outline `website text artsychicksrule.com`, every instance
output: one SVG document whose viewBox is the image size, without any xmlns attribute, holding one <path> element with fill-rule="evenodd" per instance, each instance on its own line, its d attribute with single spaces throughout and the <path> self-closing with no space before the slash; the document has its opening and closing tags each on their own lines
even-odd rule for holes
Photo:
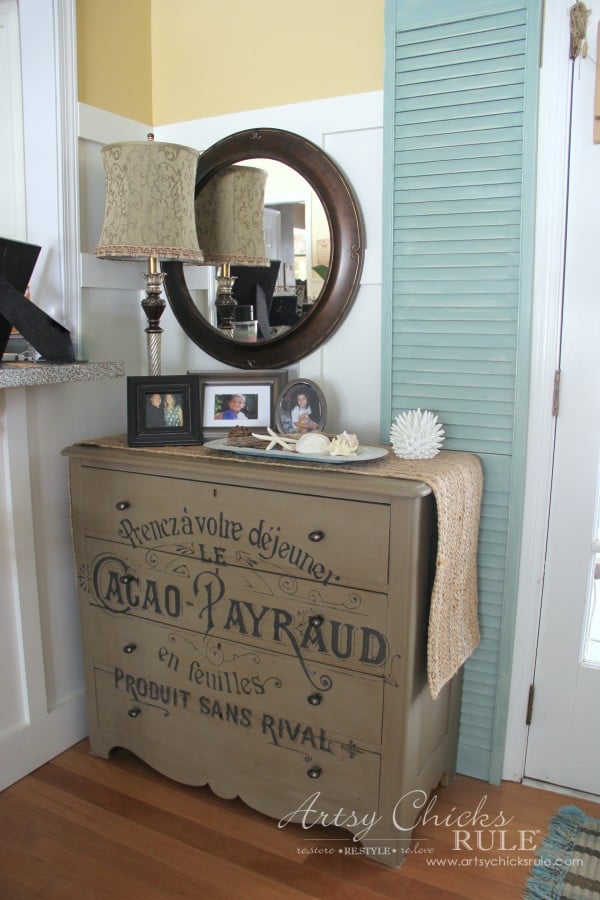
<svg viewBox="0 0 600 900">
<path fill-rule="evenodd" d="M 493 868 L 530 868 L 535 864 L 550 869 L 555 868 L 560 869 L 565 866 L 575 868 L 583 864 L 583 860 L 575 858 L 563 858 L 553 859 L 542 857 L 518 857 L 498 856 L 496 857 L 465 857 L 461 858 L 451 857 L 437 858 L 433 857 L 426 859 L 426 865 L 432 867 L 467 868 L 482 868 L 486 869 Z"/>
</svg>

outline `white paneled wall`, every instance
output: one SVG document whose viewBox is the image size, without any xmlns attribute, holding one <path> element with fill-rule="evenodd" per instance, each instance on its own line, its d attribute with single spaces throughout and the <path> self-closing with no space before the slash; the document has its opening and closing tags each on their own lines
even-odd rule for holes
<svg viewBox="0 0 600 900">
<path fill-rule="evenodd" d="M 86 734 L 76 589 L 69 524 L 66 462 L 59 451 L 77 440 L 126 430 L 125 383 L 117 380 L 3 390 L 0 400 L 0 557 L 3 581 L 0 645 L 0 686 L 0 787 L 9 784 Z M 37 92 L 25 90 L 26 178 L 34 187 L 48 183 L 28 201 L 29 239 L 42 243 L 46 260 L 36 275 L 36 287 L 52 314 L 72 319 L 78 327 L 80 357 L 95 361 L 122 360 L 129 375 L 146 373 L 142 264 L 96 260 L 93 254 L 103 218 L 104 190 L 100 146 L 111 141 L 144 139 L 149 127 L 87 106 L 79 106 L 79 183 L 60 183 L 66 164 L 73 161 L 74 148 L 62 147 L 63 164 L 56 162 L 64 111 L 58 110 L 50 138 L 46 129 L 44 144 L 34 134 L 31 108 L 44 103 L 39 81 L 65 98 L 56 72 L 57 40 L 66 38 L 60 17 L 53 23 L 53 9 L 60 7 L 69 18 L 73 11 L 72 0 L 27 0 L 23 7 L 23 26 L 30 31 L 34 50 L 23 57 L 42 61 L 34 73 Z M 374 93 L 173 125 L 155 130 L 157 138 L 189 144 L 202 150 L 229 133 L 251 127 L 278 127 L 300 133 L 326 150 L 341 166 L 354 187 L 365 218 L 367 248 L 362 282 L 354 305 L 336 336 L 288 372 L 290 377 L 312 378 L 322 386 L 329 404 L 328 429 L 354 429 L 365 443 L 379 440 L 379 371 L 380 367 L 382 94 Z M 163 368 L 164 374 L 221 368 L 219 364 L 187 339 L 168 307 L 163 316 Z M 208 269 L 188 270 L 195 287 L 207 286 Z M 68 256 L 79 243 L 82 251 L 75 261 Z M 73 273 L 81 280 L 81 290 L 72 286 Z"/>
<path fill-rule="evenodd" d="M 311 378 L 321 385 L 329 405 L 327 430 L 354 430 L 365 444 L 380 440 L 379 407 L 381 303 L 381 217 L 383 97 L 377 92 L 179 123 L 154 129 L 156 139 L 185 144 L 203 151 L 223 137 L 251 127 L 276 127 L 298 133 L 320 146 L 340 165 L 356 192 L 365 219 L 366 253 L 361 286 L 351 311 L 337 333 L 325 345 L 289 370 L 289 377 Z M 82 298 L 82 346 L 87 359 L 124 358 L 128 374 L 145 374 L 144 319 L 138 303 L 143 295 L 140 263 L 96 261 L 92 254 L 100 232 L 104 202 L 100 145 L 115 140 L 144 139 L 149 127 L 80 104 L 80 195 L 83 287 Z M 168 308 L 163 316 L 163 373 L 181 373 L 189 369 L 208 371 L 222 366 L 187 339 Z M 206 285 L 207 270 L 202 267 L 186 269 L 188 281 L 199 287 Z"/>
</svg>

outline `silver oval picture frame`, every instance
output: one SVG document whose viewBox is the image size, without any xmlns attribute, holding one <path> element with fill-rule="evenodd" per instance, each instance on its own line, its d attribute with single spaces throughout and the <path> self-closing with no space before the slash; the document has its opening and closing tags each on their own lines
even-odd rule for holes
<svg viewBox="0 0 600 900">
<path fill-rule="evenodd" d="M 319 385 L 308 379 L 298 379 L 288 383 L 278 397 L 275 412 L 275 420 L 276 426 L 280 433 L 306 433 L 312 431 L 324 431 L 326 421 L 327 409 L 325 397 Z"/>
</svg>

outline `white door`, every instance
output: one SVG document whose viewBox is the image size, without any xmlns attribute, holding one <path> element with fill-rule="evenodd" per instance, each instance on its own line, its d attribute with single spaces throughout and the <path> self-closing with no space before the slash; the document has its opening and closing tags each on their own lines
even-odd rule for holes
<svg viewBox="0 0 600 900">
<path fill-rule="evenodd" d="M 533 711 L 528 740 L 525 773 L 527 777 L 600 795 L 600 766 L 597 759 L 600 742 L 600 531 L 599 519 L 600 471 L 600 203 L 600 145 L 592 142 L 595 66 L 590 59 L 576 62 L 574 71 L 563 323 L 560 360 L 561 378 L 546 564 L 534 685 Z M 596 34 L 597 15 L 588 23 L 588 35 Z"/>
</svg>

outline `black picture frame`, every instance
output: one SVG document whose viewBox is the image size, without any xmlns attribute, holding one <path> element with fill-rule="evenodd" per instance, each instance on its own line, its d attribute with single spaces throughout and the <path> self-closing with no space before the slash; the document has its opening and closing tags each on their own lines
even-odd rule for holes
<svg viewBox="0 0 600 900">
<path fill-rule="evenodd" d="M 128 376 L 127 381 L 127 409 L 128 443 L 131 447 L 194 444 L 200 444 L 203 440 L 200 418 L 198 383 L 196 378 L 188 374 L 167 376 Z M 160 405 L 155 402 L 156 396 L 160 397 Z M 166 400 L 169 396 L 173 398 L 173 402 Z"/>
<path fill-rule="evenodd" d="M 188 372 L 197 378 L 199 387 L 201 426 L 204 439 L 223 439 L 227 437 L 231 428 L 240 425 L 264 432 L 267 427 L 271 427 L 274 421 L 275 410 L 281 390 L 287 381 L 287 370 L 248 373 L 223 371 L 203 372 Z M 228 399 L 242 393 L 245 403 L 241 410 L 243 416 L 231 418 L 225 415 L 228 408 Z"/>
<path fill-rule="evenodd" d="M 275 423 L 279 432 L 288 434 L 297 433 L 304 433 L 308 431 L 324 431 L 327 413 L 327 406 L 325 397 L 319 385 L 308 379 L 298 379 L 288 383 L 280 394 L 275 411 Z M 295 410 L 298 406 L 297 399 L 303 393 L 307 399 L 307 411 L 302 417 L 302 425 L 295 414 Z"/>
</svg>

